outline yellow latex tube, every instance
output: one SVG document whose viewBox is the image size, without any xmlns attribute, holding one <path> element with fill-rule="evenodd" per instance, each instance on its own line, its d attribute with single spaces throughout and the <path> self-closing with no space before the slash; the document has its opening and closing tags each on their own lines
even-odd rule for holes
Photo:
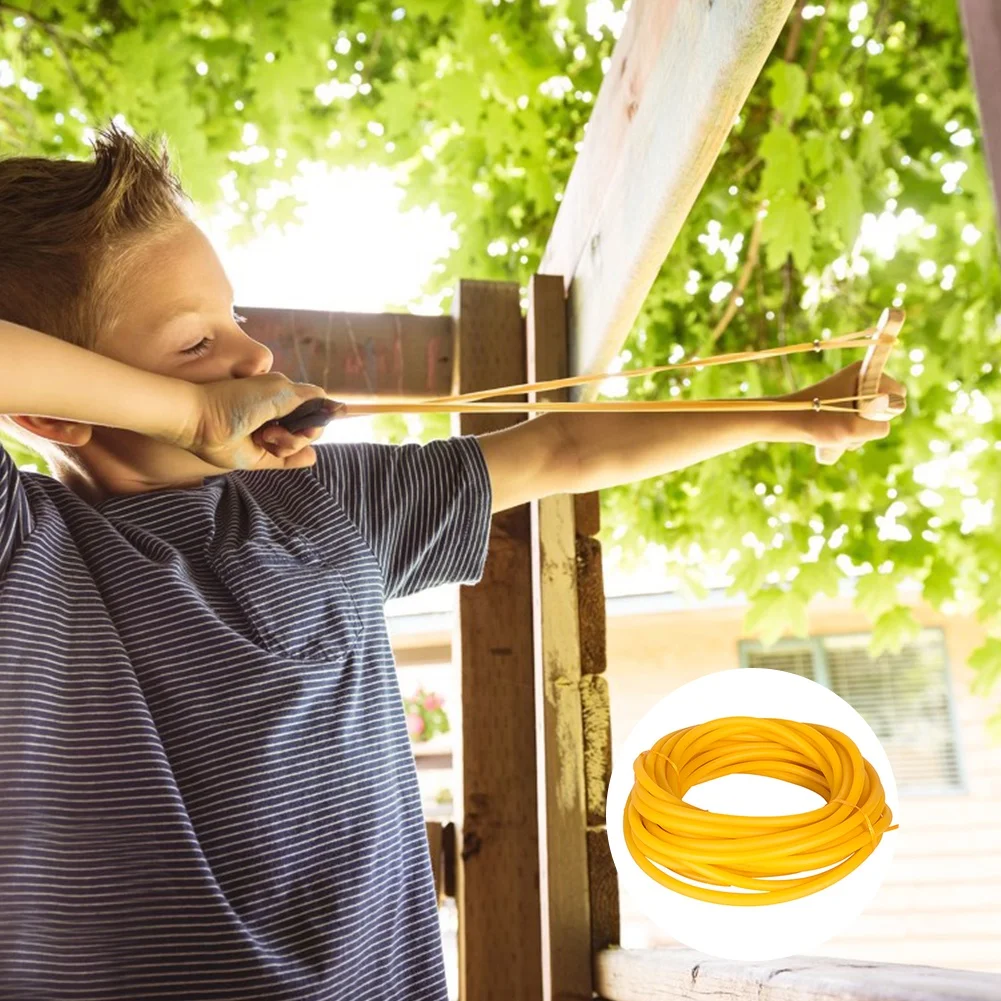
<svg viewBox="0 0 1001 1001">
<path fill-rule="evenodd" d="M 731 716 L 676 730 L 639 755 L 634 763 L 635 782 L 625 807 L 623 827 L 627 849 L 641 869 L 663 886 L 698 900 L 737 906 L 759 906 L 799 899 L 832 885 L 860 866 L 875 850 L 884 832 L 896 829 L 878 774 L 847 735 L 831 727 L 782 719 Z M 814 811 L 782 816 L 752 816 L 717 814 L 682 802 L 686 792 L 695 785 L 736 772 L 779 778 L 817 793 L 828 802 Z M 709 885 L 696 885 L 675 877 L 680 876 Z M 800 874 L 818 869 L 826 870 L 806 876 Z"/>
</svg>

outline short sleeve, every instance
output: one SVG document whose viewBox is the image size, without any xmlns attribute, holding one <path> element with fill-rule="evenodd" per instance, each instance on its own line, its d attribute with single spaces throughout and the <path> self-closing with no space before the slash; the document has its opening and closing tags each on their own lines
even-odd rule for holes
<svg viewBox="0 0 1001 1001">
<path fill-rule="evenodd" d="M 11 456 L 0 443 L 0 577 L 5 575 L 17 549 L 27 536 L 31 529 L 31 513 L 22 477 Z"/>
<path fill-rule="evenodd" d="M 324 444 L 314 445 L 318 457 L 313 472 L 365 538 L 381 567 L 387 600 L 448 583 L 478 583 L 484 569 L 489 538 L 492 500 L 489 472 L 479 443 L 474 436 L 459 436 L 426 444 L 384 445 L 370 443 Z"/>
</svg>

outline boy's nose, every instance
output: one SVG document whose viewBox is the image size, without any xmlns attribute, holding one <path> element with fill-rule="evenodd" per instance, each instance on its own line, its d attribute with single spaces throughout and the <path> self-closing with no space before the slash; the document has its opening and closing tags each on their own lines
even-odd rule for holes
<svg viewBox="0 0 1001 1001">
<path fill-rule="evenodd" d="M 245 344 L 241 346 L 241 356 L 234 366 L 232 374 L 236 377 L 246 377 L 270 373 L 274 360 L 272 351 L 265 345 L 248 337 Z"/>
</svg>

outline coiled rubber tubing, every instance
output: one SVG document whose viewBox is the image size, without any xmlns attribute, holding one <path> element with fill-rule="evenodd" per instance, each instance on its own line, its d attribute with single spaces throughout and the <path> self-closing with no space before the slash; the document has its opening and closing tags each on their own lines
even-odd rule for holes
<svg viewBox="0 0 1001 1001">
<path fill-rule="evenodd" d="M 832 727 L 777 718 L 730 716 L 675 730 L 635 758 L 635 782 L 624 810 L 623 827 L 626 846 L 639 867 L 659 884 L 684 895 L 708 902 L 742 906 L 759 906 L 799 899 L 832 885 L 859 867 L 875 850 L 886 830 L 896 830 L 879 776 L 849 736 Z M 683 802 L 684 795 L 695 785 L 734 773 L 750 773 L 787 781 L 815 792 L 828 802 L 813 811 L 780 816 L 753 816 L 717 814 Z M 799 874 L 834 865 L 825 871 L 804 876 Z M 685 882 L 678 875 L 709 886 Z"/>
</svg>

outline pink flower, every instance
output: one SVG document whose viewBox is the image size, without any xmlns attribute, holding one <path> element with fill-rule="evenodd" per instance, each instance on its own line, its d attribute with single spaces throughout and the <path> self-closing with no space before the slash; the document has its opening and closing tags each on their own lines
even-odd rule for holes
<svg viewBox="0 0 1001 1001">
<path fill-rule="evenodd" d="M 424 698 L 423 706 L 426 711 L 434 711 L 440 708 L 443 704 L 443 700 L 441 696 L 435 693 L 431 693 Z"/>
<path fill-rule="evenodd" d="M 410 736 L 418 736 L 425 730 L 425 723 L 422 717 L 416 713 L 409 713 L 407 716 L 407 725 Z"/>
</svg>

